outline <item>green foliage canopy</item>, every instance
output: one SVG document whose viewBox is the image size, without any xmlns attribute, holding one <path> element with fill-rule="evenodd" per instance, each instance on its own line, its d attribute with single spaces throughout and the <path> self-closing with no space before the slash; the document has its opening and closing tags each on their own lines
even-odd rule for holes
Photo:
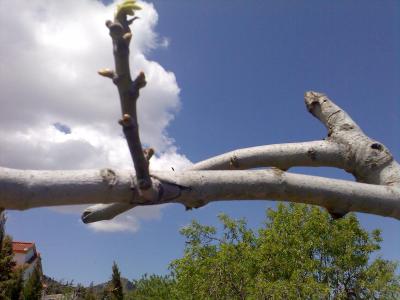
<svg viewBox="0 0 400 300">
<path fill-rule="evenodd" d="M 175 294 L 174 288 L 176 283 L 174 279 L 170 276 L 149 275 L 145 274 L 142 278 L 138 280 L 134 280 L 135 289 L 129 293 L 127 299 L 137 300 L 158 299 L 167 299 L 172 300 L 179 299 L 174 296 Z"/>
<path fill-rule="evenodd" d="M 280 204 L 276 211 L 268 210 L 265 225 L 257 232 L 248 228 L 245 220 L 234 220 L 225 215 L 218 216 L 224 228 L 221 234 L 217 234 L 217 228 L 202 225 L 194 221 L 188 226 L 182 229 L 181 233 L 186 237 L 186 247 L 183 257 L 174 261 L 171 265 L 172 274 L 176 281 L 174 295 L 180 299 L 400 299 L 400 281 L 395 272 L 396 263 L 377 258 L 372 261 L 371 254 L 378 250 L 381 239 L 379 230 L 375 230 L 370 233 L 362 229 L 355 215 L 351 214 L 344 218 L 336 221 L 332 220 L 328 213 L 316 207 L 294 204 L 286 205 Z"/>
<path fill-rule="evenodd" d="M 24 299 L 40 300 L 41 299 L 43 286 L 42 284 L 41 271 L 39 265 L 36 265 L 32 273 L 26 282 L 23 291 Z"/>
<path fill-rule="evenodd" d="M 6 219 L 4 213 L 0 208 L 0 300 L 6 299 L 19 300 L 21 296 L 22 286 L 22 274 L 23 270 L 20 268 L 16 268 L 16 264 L 13 259 L 12 243 L 12 239 L 10 236 L 5 234 L 5 223 Z"/>
</svg>

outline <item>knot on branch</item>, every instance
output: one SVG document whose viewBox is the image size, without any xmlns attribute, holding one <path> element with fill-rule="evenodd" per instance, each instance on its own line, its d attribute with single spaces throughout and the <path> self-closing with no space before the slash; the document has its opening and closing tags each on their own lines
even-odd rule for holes
<svg viewBox="0 0 400 300">
<path fill-rule="evenodd" d="M 230 169 L 238 169 L 239 167 L 239 160 L 237 156 L 235 155 L 234 155 L 230 158 L 229 165 Z"/>
<path fill-rule="evenodd" d="M 188 211 L 193 209 L 197 209 L 206 205 L 209 202 L 202 200 L 194 200 L 194 201 L 182 203 L 185 207 L 185 210 Z"/>
<path fill-rule="evenodd" d="M 125 79 L 129 77 L 124 74 L 118 74 L 120 75 L 114 74 L 113 78 L 112 79 L 114 84 L 117 85 Z"/>
<path fill-rule="evenodd" d="M 144 155 L 146 160 L 149 162 L 149 161 L 154 154 L 155 152 L 153 148 L 147 148 L 143 150 Z"/>
<path fill-rule="evenodd" d="M 102 178 L 103 182 L 105 182 L 111 187 L 115 185 L 117 183 L 118 179 L 116 174 L 114 170 L 106 168 L 107 169 L 104 169 L 100 170 L 100 175 Z"/>
<path fill-rule="evenodd" d="M 152 184 L 151 180 L 143 178 L 144 179 L 137 179 L 137 184 L 140 190 L 140 193 L 143 193 L 144 190 L 149 190 L 152 186 Z"/>
<path fill-rule="evenodd" d="M 146 86 L 147 82 L 146 81 L 145 75 L 143 71 L 142 70 L 133 82 L 134 87 L 138 89 L 140 89 Z"/>
<path fill-rule="evenodd" d="M 120 56 L 125 56 L 129 54 L 129 46 L 132 36 L 128 25 L 125 26 L 119 22 L 113 22 L 109 20 L 106 23 L 106 25 L 109 29 L 109 33 L 113 41 L 113 47 L 114 53 L 119 55 Z"/>
<path fill-rule="evenodd" d="M 391 153 L 381 144 L 377 142 L 373 142 L 368 145 L 369 139 L 366 139 L 365 146 L 358 150 L 356 160 L 358 164 L 357 169 L 359 173 L 366 173 L 366 174 L 370 173 L 370 170 L 376 170 L 380 168 L 383 168 L 393 161 L 393 157 Z"/>
<path fill-rule="evenodd" d="M 118 22 L 113 22 L 109 20 L 107 22 L 106 20 L 106 25 L 109 29 L 109 33 L 113 40 L 121 39 L 124 34 L 124 29 L 122 25 Z"/>
<path fill-rule="evenodd" d="M 125 128 L 127 127 L 131 127 L 133 125 L 133 121 L 130 115 L 128 114 L 124 114 L 122 118 L 122 119 L 119 120 L 118 123 Z"/>
</svg>

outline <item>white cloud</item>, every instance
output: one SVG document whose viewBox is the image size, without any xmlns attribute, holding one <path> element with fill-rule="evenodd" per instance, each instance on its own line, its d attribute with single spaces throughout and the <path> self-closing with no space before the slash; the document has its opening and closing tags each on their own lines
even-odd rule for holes
<svg viewBox="0 0 400 300">
<path fill-rule="evenodd" d="M 139 225 L 137 219 L 130 215 L 123 216 L 121 215 L 118 220 L 112 221 L 101 221 L 87 225 L 95 231 L 109 232 L 113 232 L 128 231 L 135 233 L 139 230 Z"/>
<path fill-rule="evenodd" d="M 164 48 L 168 48 L 170 44 L 170 39 L 165 37 L 161 40 L 160 45 L 160 46 Z"/>
<path fill-rule="evenodd" d="M 105 21 L 113 16 L 113 5 L 107 6 L 96 0 L 53 1 L 49 0 L 0 0 L 0 88 L 1 92 L 0 129 L 0 165 L 24 169 L 64 169 L 112 167 L 131 168 L 131 161 L 126 143 L 122 136 L 120 126 L 116 123 L 120 116 L 120 106 L 116 89 L 112 83 L 96 74 L 97 69 L 113 66 L 112 47 Z M 169 46 L 168 38 L 160 38 L 155 31 L 158 15 L 152 4 L 142 2 L 140 16 L 133 26 L 133 42 L 131 46 L 131 65 L 133 77 L 141 70 L 145 72 L 148 85 L 142 90 L 138 105 L 138 111 L 142 142 L 155 148 L 158 154 L 151 162 L 152 169 L 178 169 L 190 164 L 185 156 L 178 154 L 174 142 L 167 134 L 166 129 L 180 107 L 179 88 L 174 74 L 166 70 L 158 63 L 147 59 L 146 54 L 154 48 Z M 93 226 L 98 230 L 138 230 L 141 219 L 159 219 L 160 207 L 145 208 L 145 214 L 140 207 L 111 221 Z M 66 124 L 71 130 L 71 134 L 66 134 L 55 127 L 55 123 Z"/>
</svg>

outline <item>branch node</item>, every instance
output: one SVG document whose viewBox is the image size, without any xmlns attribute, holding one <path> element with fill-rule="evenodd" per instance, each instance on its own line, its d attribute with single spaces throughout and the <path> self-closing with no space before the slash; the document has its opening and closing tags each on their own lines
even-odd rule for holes
<svg viewBox="0 0 400 300">
<path fill-rule="evenodd" d="M 143 150 L 144 155 L 146 160 L 149 162 L 149 161 L 154 154 L 155 152 L 153 148 L 147 148 Z"/>
<path fill-rule="evenodd" d="M 106 27 L 109 28 L 110 28 L 113 23 L 111 20 L 107 20 L 105 23 Z"/>
<path fill-rule="evenodd" d="M 116 75 L 118 74 L 114 74 L 114 77 L 112 79 L 114 84 L 117 85 L 118 85 L 119 81 L 120 83 L 123 78 L 125 76 L 122 74 Z"/>
<path fill-rule="evenodd" d="M 122 118 L 118 122 L 121 126 L 126 127 L 130 127 L 132 124 L 132 119 L 130 115 L 128 114 L 124 114 Z"/>
<path fill-rule="evenodd" d="M 132 37 L 132 33 L 128 32 L 126 33 L 121 37 L 129 44 L 130 42 Z"/>
<path fill-rule="evenodd" d="M 317 158 L 317 152 L 312 148 L 307 151 L 307 156 L 313 161 L 315 161 Z"/>
<path fill-rule="evenodd" d="M 107 22 L 106 24 L 108 24 L 107 27 L 108 27 L 110 32 L 110 36 L 114 39 L 117 39 L 122 37 L 124 33 L 124 31 L 123 27 L 120 23 L 108 21 Z"/>
<path fill-rule="evenodd" d="M 372 145 L 371 143 L 371 148 L 375 150 L 381 151 L 383 150 L 383 146 L 381 144 L 377 143 L 373 143 Z"/>
<path fill-rule="evenodd" d="M 100 176 L 102 177 L 103 181 L 107 183 L 108 185 L 108 186 L 112 187 L 116 184 L 118 180 L 117 181 L 117 176 L 114 170 L 108 168 L 100 170 Z"/>
<path fill-rule="evenodd" d="M 239 167 L 239 161 L 237 156 L 235 155 L 233 155 L 230 159 L 229 165 L 231 169 L 238 169 Z"/>
<path fill-rule="evenodd" d="M 100 69 L 98 72 L 98 74 L 104 77 L 110 78 L 114 80 L 115 76 L 115 72 L 114 71 L 110 69 L 104 68 L 105 69 Z"/>
<path fill-rule="evenodd" d="M 138 186 L 140 190 L 147 190 L 151 188 L 152 186 L 151 181 L 144 179 L 138 179 L 137 182 Z"/>
<path fill-rule="evenodd" d="M 143 71 L 141 71 L 134 81 L 135 82 L 133 82 L 135 86 L 139 89 L 140 89 L 146 86 L 147 82 L 146 81 L 145 75 Z"/>
</svg>

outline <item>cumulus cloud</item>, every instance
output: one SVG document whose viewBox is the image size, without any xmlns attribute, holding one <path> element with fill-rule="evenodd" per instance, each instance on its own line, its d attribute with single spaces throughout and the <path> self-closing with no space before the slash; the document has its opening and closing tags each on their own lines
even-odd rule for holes
<svg viewBox="0 0 400 300">
<path fill-rule="evenodd" d="M 0 82 L 1 97 L 0 124 L 0 166 L 27 169 L 67 169 L 111 167 L 128 168 L 131 163 L 129 152 L 117 121 L 120 117 L 120 107 L 115 85 L 96 74 L 97 69 L 113 66 L 112 47 L 104 21 L 112 17 L 114 5 L 106 6 L 99 1 L 91 0 L 52 1 L 47 0 L 2 0 L 0 4 Z M 179 89 L 174 73 L 164 69 L 159 63 L 149 60 L 146 55 L 157 47 L 168 47 L 168 38 L 160 38 L 155 31 L 158 15 L 153 5 L 143 2 L 139 20 L 135 21 L 133 28 L 134 39 L 131 48 L 131 66 L 133 77 L 141 70 L 145 72 L 148 84 L 142 91 L 138 106 L 139 122 L 142 142 L 155 148 L 158 154 L 151 162 L 152 169 L 178 169 L 191 165 L 186 157 L 178 153 L 173 140 L 168 135 L 166 130 L 180 106 Z M 136 231 L 139 227 L 139 220 L 160 219 L 160 207 L 136 209 L 120 216 L 113 221 L 92 226 L 95 230 L 112 231 L 125 230 Z M 63 208 L 65 212 L 71 209 Z"/>
</svg>

